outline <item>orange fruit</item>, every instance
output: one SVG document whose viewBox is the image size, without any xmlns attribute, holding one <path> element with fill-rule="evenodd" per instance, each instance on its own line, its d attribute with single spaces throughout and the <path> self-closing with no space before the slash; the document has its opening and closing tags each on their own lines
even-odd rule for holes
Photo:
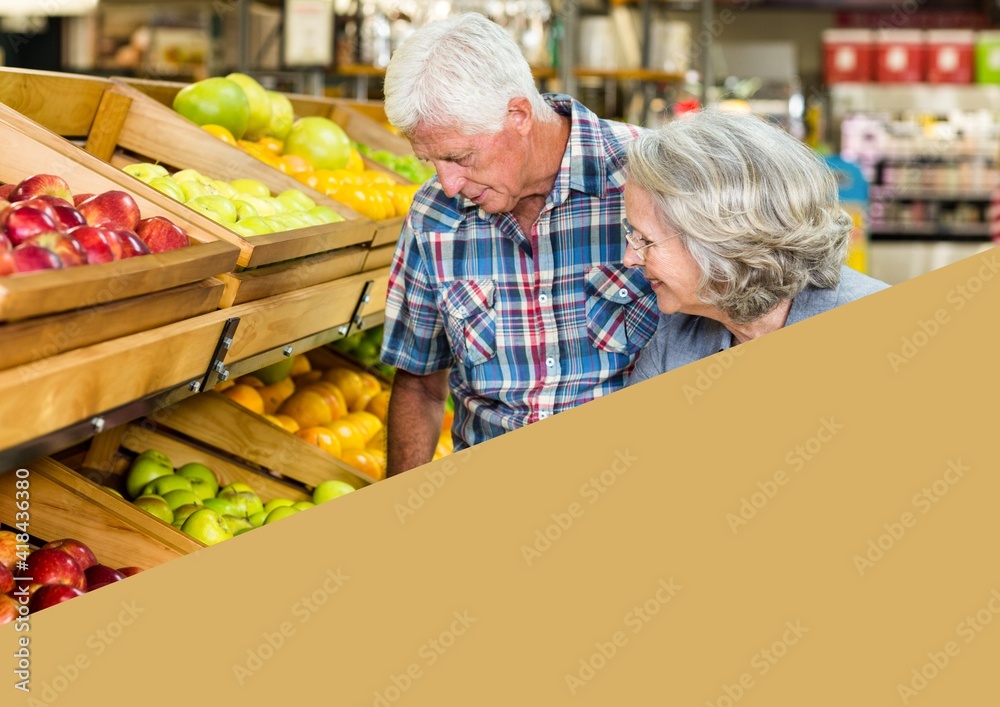
<svg viewBox="0 0 1000 707">
<path fill-rule="evenodd" d="M 236 379 L 236 384 L 248 385 L 254 388 L 262 388 L 264 385 L 262 381 L 258 378 L 252 375 L 246 375 Z"/>
<path fill-rule="evenodd" d="M 361 175 L 365 181 L 370 184 L 383 184 L 392 186 L 396 184 L 396 180 L 390 175 L 384 172 L 377 170 L 364 170 Z"/>
<path fill-rule="evenodd" d="M 373 396 L 380 394 L 384 390 L 379 379 L 372 374 L 361 370 L 358 374 L 360 376 L 365 392 Z"/>
<path fill-rule="evenodd" d="M 333 368 L 326 371 L 323 375 L 323 380 L 331 382 L 338 387 L 343 394 L 348 408 L 351 408 L 355 400 L 361 396 L 365 390 L 365 384 L 359 373 L 353 370 L 345 368 Z"/>
<path fill-rule="evenodd" d="M 343 418 L 355 422 L 365 435 L 365 443 L 370 442 L 374 435 L 383 428 L 383 424 L 374 414 L 364 411 L 352 411 Z"/>
<path fill-rule="evenodd" d="M 315 171 L 306 171 L 293 174 L 292 176 L 298 181 L 312 188 L 321 190 L 319 186 L 319 179 L 316 175 Z"/>
<path fill-rule="evenodd" d="M 284 146 L 283 141 L 274 137 L 266 136 L 257 140 L 257 144 L 267 150 L 277 155 L 281 154 Z"/>
<path fill-rule="evenodd" d="M 294 381 L 290 378 L 286 379 L 258 389 L 259 393 L 264 400 L 265 412 L 272 414 L 277 411 L 281 404 L 293 394 L 296 389 Z"/>
<path fill-rule="evenodd" d="M 328 404 L 317 392 L 303 390 L 294 393 L 282 403 L 277 412 L 283 415 L 287 415 L 295 419 L 301 428 L 320 426 L 331 421 L 332 417 Z"/>
<path fill-rule="evenodd" d="M 443 415 L 442 428 L 442 435 L 448 434 L 450 439 L 450 433 L 452 425 L 453 425 L 454 413 L 446 410 Z"/>
<path fill-rule="evenodd" d="M 348 413 L 348 409 L 342 393 L 338 388 L 329 382 L 320 381 L 301 388 L 318 394 L 322 397 L 329 407 L 331 414 L 331 419 L 336 420 Z"/>
<path fill-rule="evenodd" d="M 265 414 L 264 417 L 266 419 L 274 425 L 280 428 L 284 429 L 284 425 L 282 423 L 280 419 L 271 414 Z"/>
<path fill-rule="evenodd" d="M 302 354 L 300 354 L 293 357 L 293 363 L 290 376 L 295 377 L 311 371 L 312 367 L 308 357 Z"/>
<path fill-rule="evenodd" d="M 368 403 L 365 410 L 373 414 L 384 424 L 387 418 L 388 408 L 391 393 L 387 389 L 375 395 Z"/>
<path fill-rule="evenodd" d="M 385 475 L 385 470 L 384 465 L 380 464 L 378 459 L 369 452 L 365 450 L 359 450 L 352 449 L 348 450 L 344 450 L 340 458 L 346 463 L 352 466 L 367 475 L 377 480 L 383 479 Z"/>
<path fill-rule="evenodd" d="M 365 448 L 365 434 L 355 422 L 341 418 L 322 425 L 332 432 L 340 441 L 342 448 L 345 452 L 349 450 L 360 450 Z"/>
<path fill-rule="evenodd" d="M 375 449 L 370 447 L 366 447 L 366 452 L 374 458 L 375 458 L 382 470 L 383 474 L 380 478 L 384 478 L 384 474 L 387 467 L 387 458 L 383 449 Z"/>
<path fill-rule="evenodd" d="M 273 416 L 288 432 L 295 433 L 300 430 L 300 426 L 295 419 L 287 415 L 278 414 Z"/>
<path fill-rule="evenodd" d="M 331 431 L 323 427 L 317 426 L 303 428 L 294 434 L 311 444 L 334 456 L 340 458 L 342 451 L 340 441 Z"/>
<path fill-rule="evenodd" d="M 387 447 L 386 436 L 386 428 L 382 427 L 367 443 L 365 448 L 370 451 L 375 451 L 379 452 L 383 455 L 385 455 Z"/>
<path fill-rule="evenodd" d="M 313 165 L 303 157 L 296 155 L 281 155 L 277 160 L 277 165 L 279 170 L 286 174 L 296 174 L 309 172 L 313 170 Z"/>
<path fill-rule="evenodd" d="M 223 126 L 214 124 L 206 124 L 201 126 L 204 130 L 226 143 L 233 146 L 237 146 L 237 142 L 232 132 Z"/>
<path fill-rule="evenodd" d="M 221 392 L 225 396 L 251 411 L 261 415 L 265 413 L 264 401 L 256 389 L 248 385 L 242 384 L 236 384 Z"/>
<path fill-rule="evenodd" d="M 299 387 L 322 380 L 323 371 L 312 370 L 293 377 L 296 384 Z"/>
<path fill-rule="evenodd" d="M 350 151 L 348 161 L 344 168 L 349 171 L 356 172 L 364 171 L 365 167 L 364 159 L 358 150 L 351 148 Z"/>
<path fill-rule="evenodd" d="M 231 379 L 224 381 L 220 381 L 211 389 L 217 392 L 221 392 L 235 385 L 235 381 Z"/>
</svg>

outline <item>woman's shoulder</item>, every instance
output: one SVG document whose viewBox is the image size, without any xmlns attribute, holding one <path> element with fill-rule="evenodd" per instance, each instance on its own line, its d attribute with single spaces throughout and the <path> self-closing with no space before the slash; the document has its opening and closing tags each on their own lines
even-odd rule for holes
<svg viewBox="0 0 1000 707">
<path fill-rule="evenodd" d="M 790 324 L 826 311 L 875 293 L 889 287 L 886 283 L 866 275 L 846 266 L 842 266 L 840 281 L 836 288 L 828 289 L 809 287 L 795 297 L 787 323 Z"/>
</svg>

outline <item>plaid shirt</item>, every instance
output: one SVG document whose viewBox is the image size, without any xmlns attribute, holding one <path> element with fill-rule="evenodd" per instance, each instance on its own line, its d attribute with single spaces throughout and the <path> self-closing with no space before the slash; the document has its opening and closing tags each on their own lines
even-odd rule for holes
<svg viewBox="0 0 1000 707">
<path fill-rule="evenodd" d="M 600 120 L 580 103 L 565 95 L 546 95 L 546 99 L 559 114 L 572 116 L 571 134 L 555 184 L 531 233 L 525 236 L 511 214 L 488 214 L 460 195 L 448 199 L 435 177 L 418 191 L 400 237 L 390 275 L 381 359 L 387 364 L 420 376 L 451 368 L 449 379 L 455 404 L 453 435 L 456 450 L 473 445 L 622 388 L 638 353 L 655 330 L 658 318 L 655 296 L 640 271 L 622 266 L 625 244 L 620 225 L 624 210 L 622 169 L 626 142 L 639 133 L 637 127 Z"/>
</svg>

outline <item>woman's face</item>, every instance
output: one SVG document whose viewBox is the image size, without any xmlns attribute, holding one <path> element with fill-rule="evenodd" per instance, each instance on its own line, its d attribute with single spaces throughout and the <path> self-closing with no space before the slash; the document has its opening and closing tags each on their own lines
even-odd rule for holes
<svg viewBox="0 0 1000 707">
<path fill-rule="evenodd" d="M 640 267 L 656 293 L 658 309 L 667 315 L 678 312 L 703 316 L 709 308 L 697 298 L 696 294 L 701 275 L 700 269 L 676 234 L 662 225 L 657 217 L 657 207 L 649 194 L 627 182 L 624 191 L 626 216 L 638 238 L 643 244 L 654 243 L 638 252 L 629 243 L 624 258 L 624 264 L 629 267 Z"/>
</svg>

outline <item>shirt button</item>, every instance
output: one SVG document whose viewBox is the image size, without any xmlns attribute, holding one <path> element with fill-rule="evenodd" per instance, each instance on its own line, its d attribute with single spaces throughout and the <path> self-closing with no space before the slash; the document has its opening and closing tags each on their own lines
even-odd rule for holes
<svg viewBox="0 0 1000 707">
<path fill-rule="evenodd" d="M 548 298 L 549 297 L 545 294 L 541 294 L 539 297 L 539 301 L 543 304 L 547 302 Z"/>
<path fill-rule="evenodd" d="M 553 357 L 548 357 L 546 360 L 546 365 L 550 368 L 554 366 L 555 361 Z"/>
<path fill-rule="evenodd" d="M 541 411 L 539 414 L 539 418 L 542 419 L 544 419 L 549 416 L 548 415 L 549 413 L 545 411 Z"/>
<path fill-rule="evenodd" d="M 627 289 L 626 288 L 622 288 L 618 291 L 618 295 L 621 297 L 627 297 L 629 293 Z"/>
</svg>

